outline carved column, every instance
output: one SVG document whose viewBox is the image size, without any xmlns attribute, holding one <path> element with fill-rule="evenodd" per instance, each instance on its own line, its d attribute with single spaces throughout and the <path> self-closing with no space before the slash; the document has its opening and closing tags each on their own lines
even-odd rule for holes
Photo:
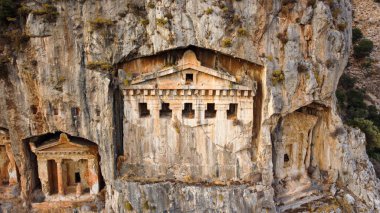
<svg viewBox="0 0 380 213">
<path fill-rule="evenodd" d="M 216 103 L 215 106 L 215 110 L 217 111 L 216 114 L 216 119 L 220 121 L 228 120 L 227 119 L 227 111 L 229 108 L 229 104 L 220 104 Z"/>
<path fill-rule="evenodd" d="M 148 103 L 148 107 L 150 111 L 150 113 L 153 119 L 153 126 L 154 134 L 157 136 L 161 135 L 160 134 L 160 122 L 159 113 L 161 106 L 160 106 L 161 104 L 159 100 L 153 100 L 155 101 L 151 101 Z"/>
<path fill-rule="evenodd" d="M 38 176 L 41 182 L 42 191 L 46 197 L 47 196 L 50 195 L 51 191 L 49 180 L 49 178 L 48 173 L 53 171 L 49 171 L 48 164 L 48 160 L 46 159 L 39 159 L 37 160 L 38 164 Z"/>
<path fill-rule="evenodd" d="M 65 192 L 64 191 L 63 174 L 62 164 L 62 160 L 60 159 L 58 160 L 56 160 L 57 166 L 57 176 L 58 182 L 57 180 L 58 184 L 58 194 L 63 195 L 64 195 Z"/>
<path fill-rule="evenodd" d="M 227 110 L 229 109 L 229 105 L 227 104 L 220 104 L 216 103 L 215 108 L 216 111 L 215 130 L 218 134 L 215 135 L 215 140 L 216 144 L 218 144 L 222 146 L 226 145 L 228 137 L 227 116 Z"/>
<path fill-rule="evenodd" d="M 170 103 L 170 106 L 169 106 L 172 111 L 172 117 L 173 119 L 177 118 L 178 120 L 182 120 L 182 116 L 183 104 L 179 101 L 176 103 Z"/>
<path fill-rule="evenodd" d="M 196 112 L 196 116 L 195 118 L 197 119 L 197 123 L 200 124 L 200 123 L 204 123 L 205 122 L 201 122 L 205 120 L 205 113 L 207 106 L 205 102 L 204 104 L 202 104 L 198 105 L 196 111 L 199 111 L 197 112 Z"/>
<path fill-rule="evenodd" d="M 88 164 L 89 172 L 88 181 L 90 188 L 90 194 L 97 194 L 99 191 L 99 169 L 98 160 L 95 158 L 91 158 L 93 159 L 88 159 Z"/>
</svg>

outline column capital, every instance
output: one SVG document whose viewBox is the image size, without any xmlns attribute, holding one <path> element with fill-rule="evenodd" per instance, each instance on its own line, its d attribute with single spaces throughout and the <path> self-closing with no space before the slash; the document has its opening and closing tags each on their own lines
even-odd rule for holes
<svg viewBox="0 0 380 213">
<path fill-rule="evenodd" d="M 180 103 L 169 103 L 169 108 L 173 110 L 183 110 L 184 106 L 184 104 Z"/>
<path fill-rule="evenodd" d="M 218 111 L 224 110 L 228 110 L 229 108 L 229 104 L 220 104 L 216 103 L 215 105 L 215 109 Z"/>
</svg>

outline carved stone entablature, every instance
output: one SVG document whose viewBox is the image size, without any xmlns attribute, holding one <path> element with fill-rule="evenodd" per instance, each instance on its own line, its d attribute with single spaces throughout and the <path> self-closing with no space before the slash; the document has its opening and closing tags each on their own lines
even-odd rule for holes
<svg viewBox="0 0 380 213">
<path fill-rule="evenodd" d="M 162 96 L 189 96 L 193 95 L 202 96 L 225 96 L 248 97 L 252 98 L 251 97 L 255 96 L 255 91 L 250 90 L 246 88 L 244 89 L 226 89 L 228 88 L 222 89 L 191 89 L 193 88 L 187 89 L 136 89 L 135 90 L 133 86 L 126 89 L 124 91 L 124 95 L 127 96 L 157 96 L 155 95 Z"/>
<path fill-rule="evenodd" d="M 236 78 L 227 72 L 213 69 L 201 65 L 192 51 L 186 51 L 183 57 L 176 66 L 170 67 L 140 75 L 133 79 L 131 81 L 129 85 L 122 88 L 124 91 L 124 95 L 131 96 L 136 96 L 140 95 L 145 96 L 159 96 L 163 95 L 182 96 L 198 95 L 205 96 L 232 96 L 251 97 L 255 96 L 257 88 L 257 83 L 253 82 L 252 88 L 238 84 Z"/>
</svg>

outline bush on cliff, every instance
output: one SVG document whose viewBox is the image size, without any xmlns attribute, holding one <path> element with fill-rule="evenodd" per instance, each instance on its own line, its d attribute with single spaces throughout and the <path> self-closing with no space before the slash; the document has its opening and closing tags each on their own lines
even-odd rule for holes
<svg viewBox="0 0 380 213">
<path fill-rule="evenodd" d="M 352 42 L 355 43 L 364 37 L 363 36 L 363 35 L 360 29 L 358 28 L 353 28 L 352 31 Z"/>
<path fill-rule="evenodd" d="M 372 41 L 368 39 L 361 39 L 354 47 L 354 57 L 357 58 L 363 58 L 369 56 L 372 51 L 374 46 Z"/>
<path fill-rule="evenodd" d="M 378 127 L 371 121 L 366 119 L 360 118 L 356 118 L 350 122 L 351 125 L 359 128 L 365 133 L 367 142 L 367 149 L 370 151 L 378 149 L 380 149 L 380 131 Z"/>
<path fill-rule="evenodd" d="M 17 15 L 17 9 L 18 5 L 17 1 L 11 0 L 0 0 L 0 25 L 4 25 L 8 24 L 9 21 L 14 19 Z"/>
</svg>

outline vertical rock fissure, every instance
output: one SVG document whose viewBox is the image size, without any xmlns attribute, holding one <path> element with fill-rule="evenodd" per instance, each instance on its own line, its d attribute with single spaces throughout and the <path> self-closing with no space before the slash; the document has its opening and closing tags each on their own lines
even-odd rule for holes
<svg viewBox="0 0 380 213">
<path fill-rule="evenodd" d="M 124 110 L 123 103 L 123 99 L 121 91 L 119 87 L 120 86 L 111 85 L 113 93 L 113 122 L 114 130 L 113 132 L 115 152 L 115 161 L 118 156 L 124 155 L 123 154 L 123 149 L 124 151 L 123 142 L 123 114 Z"/>
</svg>

